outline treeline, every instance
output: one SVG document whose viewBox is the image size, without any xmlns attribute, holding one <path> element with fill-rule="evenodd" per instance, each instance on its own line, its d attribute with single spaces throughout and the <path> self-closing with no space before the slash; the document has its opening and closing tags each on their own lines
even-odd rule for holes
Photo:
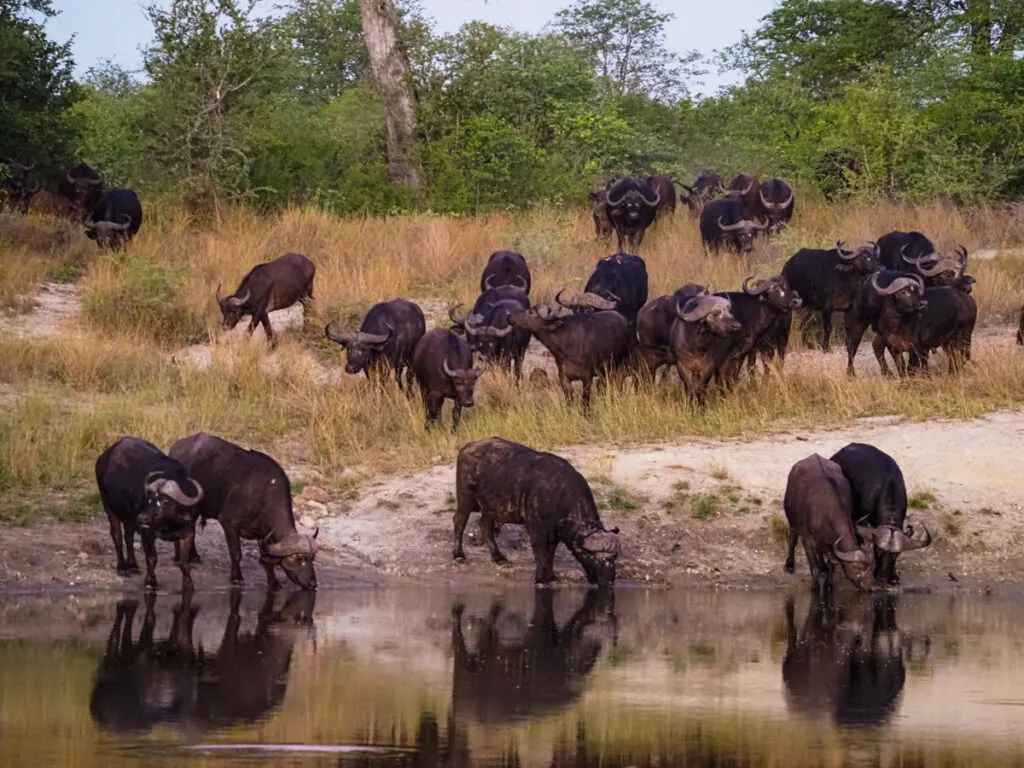
<svg viewBox="0 0 1024 768">
<path fill-rule="evenodd" d="M 384 213 L 412 209 L 461 212 L 585 202 L 587 192 L 614 173 L 665 171 L 686 180 L 707 166 L 726 174 L 746 169 L 787 179 L 805 194 L 825 192 L 909 200 L 947 198 L 962 202 L 1018 198 L 1024 189 L 1024 3 L 1011 0 L 784 0 L 748 35 L 712 60 L 669 52 L 663 31 L 670 18 L 644 0 L 579 0 L 556 14 L 544 33 L 532 35 L 473 21 L 452 35 L 439 35 L 412 2 L 399 2 L 399 44 L 410 63 L 416 106 L 414 161 L 421 183 L 416 191 L 390 181 L 384 113 L 369 63 L 358 0 L 291 0 L 272 17 L 255 14 L 252 0 L 178 0 L 148 9 L 155 35 L 144 51 L 144 73 L 130 73 L 111 65 L 94 68 L 82 82 L 73 81 L 70 46 L 47 39 L 43 24 L 52 0 L 0 0 L 0 125 L 0 157 L 36 163 L 52 176 L 72 161 L 86 160 L 115 181 L 205 207 L 222 201 L 273 210 L 292 203 L 317 205 L 341 213 Z M 739 71 L 743 82 L 706 99 L 692 93 L 709 66 Z"/>
</svg>

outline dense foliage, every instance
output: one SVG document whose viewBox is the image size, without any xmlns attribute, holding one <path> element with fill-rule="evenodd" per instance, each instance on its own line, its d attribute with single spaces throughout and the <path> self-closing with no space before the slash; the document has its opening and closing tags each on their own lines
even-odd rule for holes
<svg viewBox="0 0 1024 768">
<path fill-rule="evenodd" d="M 148 8 L 155 35 L 145 51 L 142 78 L 105 65 L 73 84 L 68 46 L 47 40 L 41 22 L 51 12 L 50 0 L 0 0 L 0 156 L 57 164 L 73 157 L 87 160 L 116 180 L 206 206 L 229 200 L 271 209 L 294 203 L 317 205 L 340 212 L 384 213 L 411 208 L 450 212 L 582 202 L 591 187 L 615 172 L 671 171 L 685 180 L 706 166 L 725 174 L 747 169 L 785 177 L 810 194 L 824 189 L 865 197 L 970 201 L 1019 197 L 1024 184 L 1024 2 L 1004 0 L 784 0 L 749 34 L 710 63 L 740 73 L 742 83 L 705 98 L 693 96 L 700 74 L 695 56 L 671 53 L 663 31 L 669 17 L 645 0 L 577 0 L 556 14 L 546 32 L 532 35 L 473 21 L 452 35 L 438 35 L 410 0 L 401 5 L 401 39 L 413 66 L 421 132 L 418 155 L 423 187 L 417 194 L 388 182 L 384 121 L 369 68 L 357 0 L 293 0 L 269 17 L 258 16 L 251 0 L 175 0 Z M 823 170 L 836 155 L 849 160 L 829 178 Z"/>
</svg>

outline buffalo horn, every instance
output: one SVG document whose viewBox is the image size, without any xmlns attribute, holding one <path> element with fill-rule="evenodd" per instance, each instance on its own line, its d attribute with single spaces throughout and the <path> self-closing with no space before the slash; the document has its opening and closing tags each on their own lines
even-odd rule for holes
<svg viewBox="0 0 1024 768">
<path fill-rule="evenodd" d="M 485 290 L 489 290 L 489 289 L 493 288 L 492 281 L 493 283 L 493 274 L 489 274 L 485 279 L 484 286 Z"/>
<path fill-rule="evenodd" d="M 712 296 L 701 296 L 690 299 L 684 306 L 680 308 L 678 302 L 676 308 L 678 317 L 686 322 L 696 322 L 704 318 L 721 305 L 728 310 L 731 306 L 731 302 L 726 297 Z"/>
<path fill-rule="evenodd" d="M 901 257 L 904 262 L 918 267 L 920 264 L 939 259 L 939 254 L 935 252 L 930 253 L 915 259 L 909 257 L 905 255 L 906 244 L 901 249 Z"/>
<path fill-rule="evenodd" d="M 748 220 L 743 220 L 736 224 L 731 224 L 727 225 L 723 223 L 724 216 L 720 216 L 718 220 L 718 227 L 724 232 L 733 231 L 750 227 L 753 223 Z"/>
<path fill-rule="evenodd" d="M 514 329 L 510 324 L 505 327 L 500 329 L 493 326 L 488 326 L 486 330 L 488 334 L 498 338 L 503 338 L 509 335 Z"/>
<path fill-rule="evenodd" d="M 962 264 L 961 271 L 964 272 L 966 271 L 968 258 L 968 252 L 966 248 L 962 245 L 958 245 L 955 251 Z"/>
<path fill-rule="evenodd" d="M 83 222 L 84 227 L 89 230 L 95 230 L 97 227 L 95 222 L 91 219 L 88 219 Z"/>
<path fill-rule="evenodd" d="M 366 333 L 361 331 L 356 334 L 356 341 L 369 346 L 376 345 L 382 345 L 389 341 L 394 334 L 394 328 L 386 324 L 385 325 L 389 332 L 382 334 L 378 334 Z"/>
<path fill-rule="evenodd" d="M 442 369 L 445 374 L 450 377 L 455 377 L 458 372 L 450 368 L 447 359 L 444 359 Z"/>
<path fill-rule="evenodd" d="M 30 188 L 26 190 L 29 194 L 35 195 L 34 194 L 38 193 L 41 187 L 41 183 L 38 177 L 34 177 L 35 181 L 34 185 Z"/>
<path fill-rule="evenodd" d="M 878 280 L 879 273 L 875 272 L 872 277 L 871 282 L 874 289 L 879 295 L 885 296 L 892 295 L 900 291 L 908 288 L 916 284 L 923 294 L 924 286 L 923 281 L 920 277 L 915 275 L 906 277 L 902 277 L 894 279 L 887 288 L 883 288 L 879 285 Z"/>
<path fill-rule="evenodd" d="M 599 310 L 614 310 L 618 302 L 609 300 L 593 292 L 586 292 L 574 295 L 570 302 L 575 307 L 582 307 Z"/>
<path fill-rule="evenodd" d="M 839 537 L 833 546 L 833 553 L 841 561 L 852 563 L 865 563 L 869 562 L 868 556 L 861 548 L 853 552 L 842 552 L 838 546 L 843 537 Z"/>
<path fill-rule="evenodd" d="M 556 295 L 555 300 L 558 305 L 565 308 L 572 309 L 572 304 L 567 304 L 562 301 L 561 297 L 565 290 L 563 287 Z"/>
<path fill-rule="evenodd" d="M 961 263 L 959 259 L 946 258 L 939 259 L 932 268 L 926 268 L 915 262 L 916 269 L 923 275 L 927 277 L 932 277 L 943 273 L 949 271 L 959 274 L 961 267 Z"/>
<path fill-rule="evenodd" d="M 460 303 L 448 309 L 448 316 L 455 327 L 464 327 L 465 323 L 465 315 L 460 316 L 456 314 L 456 310 L 463 305 Z"/>
<path fill-rule="evenodd" d="M 583 549 L 593 553 L 605 553 L 616 556 L 621 552 L 621 546 L 619 538 L 616 534 L 608 531 L 598 531 L 589 535 L 583 540 L 582 545 Z"/>
<path fill-rule="evenodd" d="M 252 291 L 247 289 L 243 296 L 230 296 L 225 299 L 224 302 L 227 306 L 239 307 L 243 306 L 249 299 Z"/>
<path fill-rule="evenodd" d="M 164 478 L 162 481 L 155 481 L 149 486 L 155 492 L 165 496 L 184 506 L 193 506 L 199 503 L 203 497 L 203 490 L 199 483 L 193 480 L 192 481 L 196 488 L 197 493 L 193 496 L 187 496 L 176 481 Z"/>
<path fill-rule="evenodd" d="M 841 259 L 845 261 L 851 261 L 855 259 L 859 253 L 860 249 L 849 251 L 844 250 L 843 245 L 844 245 L 843 241 L 837 241 L 836 245 L 836 249 Z"/>
<path fill-rule="evenodd" d="M 611 198 L 610 191 L 606 198 L 606 202 L 610 207 L 614 207 L 620 204 L 625 197 L 626 193 L 625 191 L 622 196 L 616 199 Z"/>
<path fill-rule="evenodd" d="M 464 327 L 467 333 L 467 334 L 474 335 L 479 331 L 479 327 L 484 319 L 483 315 L 476 313 L 469 313 L 464 320 Z"/>
<path fill-rule="evenodd" d="M 749 284 L 753 277 L 748 277 L 744 279 L 742 287 L 745 293 L 754 296 L 762 294 L 768 290 L 771 286 L 770 280 L 758 280 L 756 286 L 752 288 Z"/>
<path fill-rule="evenodd" d="M 657 208 L 660 204 L 661 198 L 660 194 L 657 190 L 653 190 L 655 195 L 653 201 L 648 199 L 642 192 L 639 193 L 641 197 L 647 205 L 653 208 Z"/>
<path fill-rule="evenodd" d="M 928 547 L 932 542 L 932 538 L 930 533 L 924 524 L 920 524 L 923 533 L 919 535 L 914 530 L 912 526 L 908 526 L 909 535 L 903 531 L 893 529 L 888 541 L 888 545 L 881 548 L 894 553 L 900 553 Z"/>
<path fill-rule="evenodd" d="M 517 285 L 522 291 L 526 292 L 528 284 L 527 280 L 521 275 L 516 275 L 515 278 Z"/>
<path fill-rule="evenodd" d="M 315 545 L 310 537 L 301 535 L 297 532 L 292 532 L 282 541 L 264 545 L 265 552 L 271 556 L 283 558 L 292 555 L 302 554 L 311 556 L 315 554 Z"/>
<path fill-rule="evenodd" d="M 331 332 L 331 322 L 325 328 L 325 336 L 334 342 L 344 347 L 346 347 L 354 341 L 356 334 L 351 333 L 335 334 Z"/>
<path fill-rule="evenodd" d="M 771 225 L 770 222 L 766 222 L 762 223 L 759 220 L 753 223 L 753 229 L 757 230 L 762 231 L 769 229 Z"/>
</svg>

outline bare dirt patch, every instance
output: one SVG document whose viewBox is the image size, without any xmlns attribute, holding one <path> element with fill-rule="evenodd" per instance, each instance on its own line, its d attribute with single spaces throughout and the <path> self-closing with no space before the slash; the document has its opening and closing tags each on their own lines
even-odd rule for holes
<svg viewBox="0 0 1024 768">
<path fill-rule="evenodd" d="M 48 282 L 43 284 L 39 293 L 25 299 L 35 306 L 29 312 L 6 316 L 0 315 L 0 332 L 28 338 L 41 338 L 55 336 L 62 331 L 67 323 L 80 315 L 82 308 L 81 293 L 78 285 Z"/>
</svg>

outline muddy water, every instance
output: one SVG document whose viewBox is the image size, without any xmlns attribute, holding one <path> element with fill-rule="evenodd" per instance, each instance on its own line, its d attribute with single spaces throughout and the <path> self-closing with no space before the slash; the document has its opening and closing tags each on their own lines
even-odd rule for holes
<svg viewBox="0 0 1024 768">
<path fill-rule="evenodd" d="M 808 594 L 716 594 L 619 588 L 613 595 L 577 590 L 458 593 L 437 589 L 326 591 L 315 596 L 209 593 L 118 600 L 110 597 L 10 598 L 0 601 L 0 766 L 13 766 L 577 766 L 1011 766 L 1024 762 L 1024 605 L 990 599 L 907 595 L 868 599 L 842 594 L 829 605 L 814 604 Z"/>
</svg>

